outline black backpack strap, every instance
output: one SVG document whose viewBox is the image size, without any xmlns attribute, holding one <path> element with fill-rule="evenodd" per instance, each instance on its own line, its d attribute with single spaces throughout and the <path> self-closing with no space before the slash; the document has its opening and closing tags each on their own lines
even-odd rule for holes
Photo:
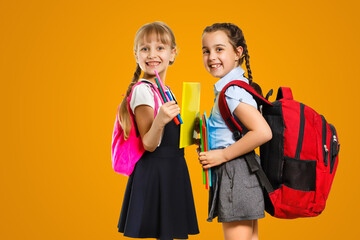
<svg viewBox="0 0 360 240">
<path fill-rule="evenodd" d="M 255 153 L 253 150 L 252 152 L 245 154 L 244 157 L 247 164 L 251 173 L 255 173 L 257 176 L 260 184 L 262 188 L 266 190 L 267 193 L 270 193 L 274 191 L 273 187 L 272 186 L 265 173 L 258 162 L 257 161 L 255 157 Z"/>
<path fill-rule="evenodd" d="M 269 100 L 269 97 L 272 96 L 273 92 L 273 89 L 271 89 L 267 94 L 265 98 L 267 100 Z"/>
<path fill-rule="evenodd" d="M 176 103 L 177 105 L 178 103 L 176 99 L 169 86 L 166 85 L 167 89 L 168 87 L 169 92 L 171 95 L 173 99 Z"/>
<path fill-rule="evenodd" d="M 255 157 L 255 152 L 253 151 L 244 155 L 245 160 L 251 173 L 255 173 L 255 175 L 256 175 L 263 192 L 263 194 L 265 205 L 265 209 L 270 215 L 274 216 L 275 212 L 274 204 L 273 203 L 270 197 L 270 196 L 274 191 L 274 190 L 270 182 L 265 173 L 258 162 Z"/>
</svg>

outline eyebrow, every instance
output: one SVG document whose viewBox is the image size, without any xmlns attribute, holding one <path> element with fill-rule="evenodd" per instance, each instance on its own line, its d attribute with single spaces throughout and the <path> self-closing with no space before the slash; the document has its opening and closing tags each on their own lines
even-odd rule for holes
<svg viewBox="0 0 360 240">
<path fill-rule="evenodd" d="M 221 46 L 226 47 L 226 45 L 222 44 L 217 44 L 212 47 L 216 47 Z M 202 49 L 209 48 L 207 47 L 202 47 Z"/>
<path fill-rule="evenodd" d="M 148 46 L 152 43 L 149 42 L 142 42 L 144 43 L 138 44 L 139 47 Z M 168 44 L 160 42 L 159 41 L 158 45 L 164 45 L 164 46 Z"/>
</svg>

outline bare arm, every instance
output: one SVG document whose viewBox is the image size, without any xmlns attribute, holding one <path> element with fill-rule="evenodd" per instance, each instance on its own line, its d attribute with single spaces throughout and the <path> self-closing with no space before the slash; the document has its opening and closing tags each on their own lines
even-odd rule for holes
<svg viewBox="0 0 360 240">
<path fill-rule="evenodd" d="M 180 109 L 174 100 L 170 102 L 166 103 L 161 106 L 157 115 L 154 120 L 154 110 L 152 107 L 145 105 L 140 105 L 135 108 L 135 119 L 139 132 L 140 133 L 145 150 L 152 152 L 156 149 L 160 141 L 165 125 L 169 122 L 176 116 L 180 113 Z"/>
<path fill-rule="evenodd" d="M 264 143 L 268 141 L 272 138 L 272 133 L 270 128 L 267 123 L 258 110 L 251 106 L 245 103 L 240 103 L 235 110 L 234 113 L 238 118 L 244 125 L 249 131 L 239 140 L 225 149 L 211 150 L 213 151 L 203 152 L 199 154 L 199 159 L 204 168 L 207 168 L 219 165 L 224 162 L 231 160 L 237 157 L 245 154 L 253 150 Z"/>
</svg>

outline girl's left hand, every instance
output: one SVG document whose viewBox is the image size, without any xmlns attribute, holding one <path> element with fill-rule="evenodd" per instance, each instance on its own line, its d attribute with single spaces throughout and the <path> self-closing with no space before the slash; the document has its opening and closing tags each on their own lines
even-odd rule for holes
<svg viewBox="0 0 360 240">
<path fill-rule="evenodd" d="M 223 149 L 215 149 L 217 150 L 213 150 L 205 152 L 200 152 L 199 154 L 199 158 L 200 164 L 202 164 L 204 169 L 207 169 L 212 167 L 217 166 L 225 162 L 226 162 Z"/>
</svg>

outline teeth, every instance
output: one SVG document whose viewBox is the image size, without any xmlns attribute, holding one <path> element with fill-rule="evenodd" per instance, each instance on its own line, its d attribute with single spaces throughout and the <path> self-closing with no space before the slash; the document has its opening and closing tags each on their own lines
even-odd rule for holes
<svg viewBox="0 0 360 240">
<path fill-rule="evenodd" d="M 156 66 L 160 64 L 157 62 L 155 63 L 146 63 L 150 66 Z"/>
<path fill-rule="evenodd" d="M 220 66 L 222 64 L 213 64 L 209 66 L 212 68 L 216 68 Z"/>
</svg>

